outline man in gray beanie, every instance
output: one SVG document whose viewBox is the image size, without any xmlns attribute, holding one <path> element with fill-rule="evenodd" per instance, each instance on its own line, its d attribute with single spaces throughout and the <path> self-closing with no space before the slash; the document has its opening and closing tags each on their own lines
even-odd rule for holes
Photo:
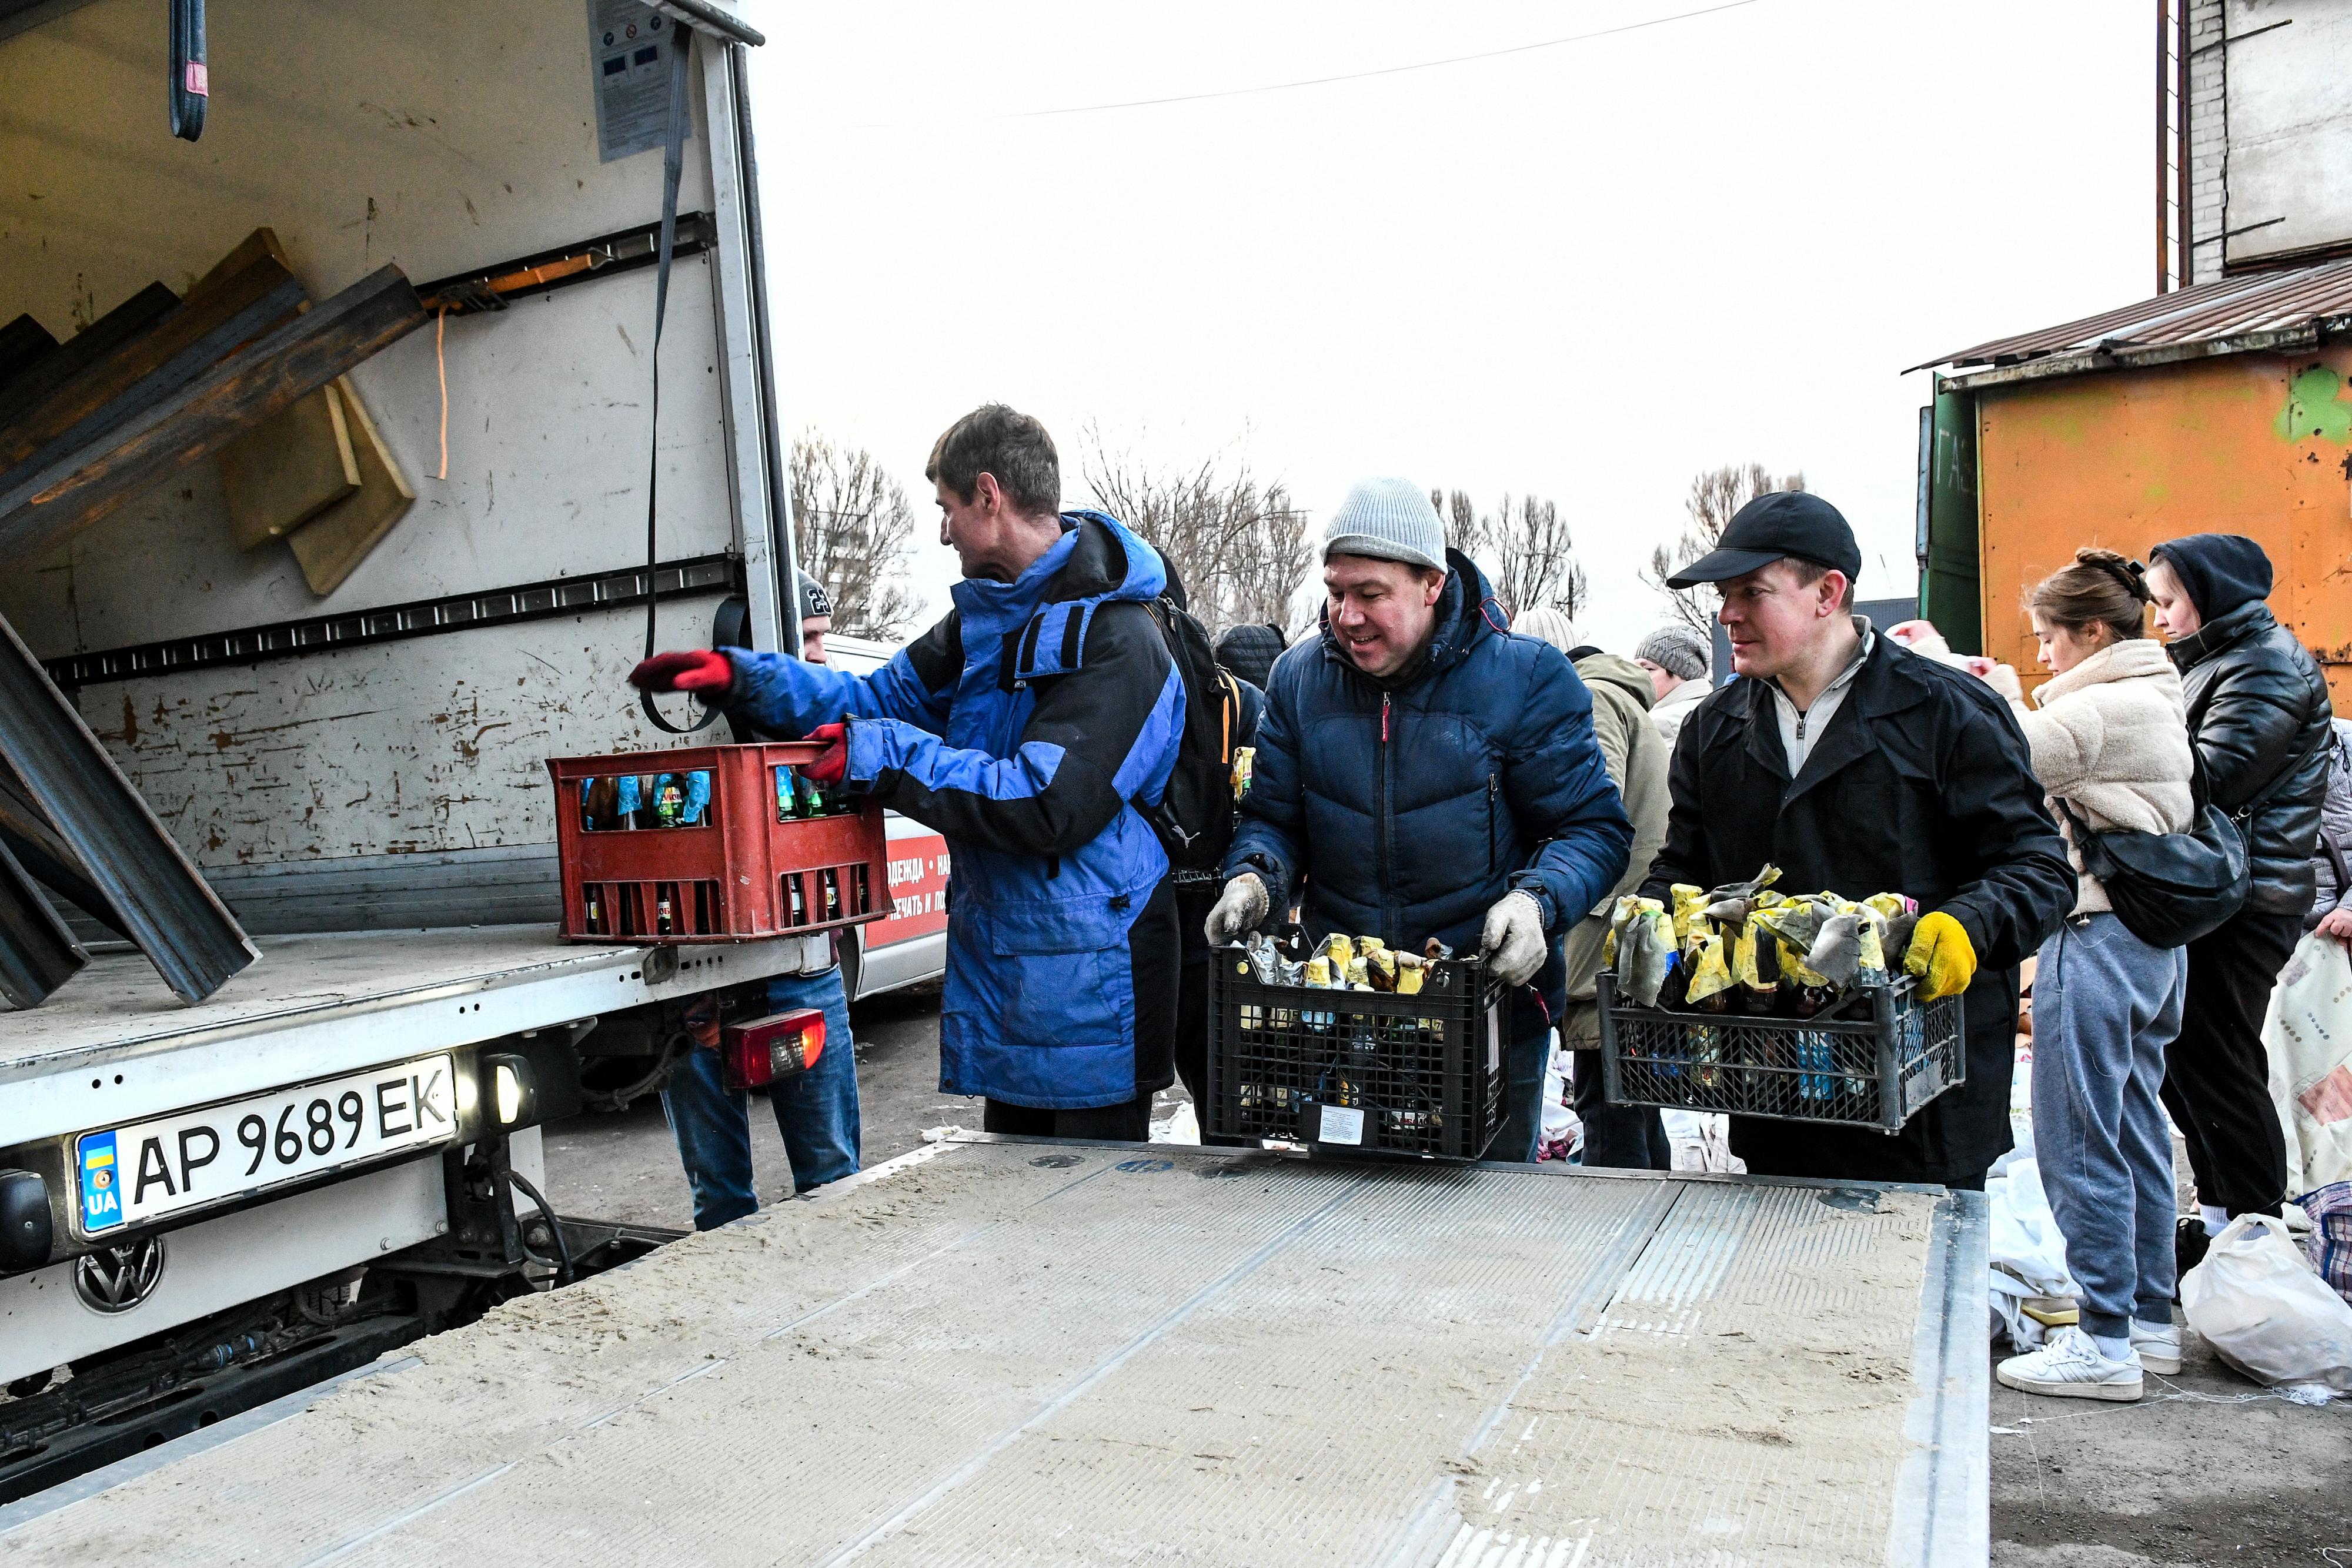
<svg viewBox="0 0 2352 1568">
<path fill-rule="evenodd" d="M 1709 694 L 1709 644 L 1705 634 L 1685 624 L 1669 624 L 1654 630 L 1635 648 L 1633 662 L 1648 672 L 1656 700 L 1650 716 L 1672 751 L 1685 716 Z"/>
<path fill-rule="evenodd" d="M 1230 942 L 1298 899 L 1309 936 L 1374 935 L 1408 952 L 1435 937 L 1458 951 L 1484 953 L 1493 977 L 1517 991 L 1505 1052 L 1505 1113 L 1488 1157 L 1526 1162 L 1535 1156 L 1550 1022 L 1565 1007 L 1561 936 L 1604 898 L 1627 867 L 1633 833 L 1595 740 L 1591 696 L 1563 654 L 1539 639 L 1514 635 L 1475 564 L 1445 545 L 1442 525 L 1423 489 L 1400 478 L 1360 481 L 1328 522 L 1322 545 L 1327 598 L 1319 640 L 1294 644 L 1270 672 L 1250 789 L 1223 871 L 1228 882 L 1205 926 L 1212 945 Z"/>
</svg>

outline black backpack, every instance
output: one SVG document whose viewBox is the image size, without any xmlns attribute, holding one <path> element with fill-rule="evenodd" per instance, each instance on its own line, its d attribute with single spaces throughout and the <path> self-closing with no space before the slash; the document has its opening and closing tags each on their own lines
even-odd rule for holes
<svg viewBox="0 0 2352 1568">
<path fill-rule="evenodd" d="M 1186 709 L 1179 753 L 1160 805 L 1144 812 L 1176 872 L 1213 873 L 1221 867 L 1233 838 L 1236 803 L 1232 782 L 1232 760 L 1241 714 L 1240 690 L 1234 676 L 1217 663 L 1206 631 L 1174 596 L 1163 596 L 1148 605 L 1183 684 Z"/>
</svg>

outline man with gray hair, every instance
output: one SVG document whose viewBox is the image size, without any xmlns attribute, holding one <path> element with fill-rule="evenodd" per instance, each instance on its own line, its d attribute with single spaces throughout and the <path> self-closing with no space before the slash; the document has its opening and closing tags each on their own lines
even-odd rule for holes
<svg viewBox="0 0 2352 1568">
<path fill-rule="evenodd" d="M 1591 699 L 1562 653 L 1538 639 L 1513 634 L 1475 564 L 1444 544 L 1442 526 L 1423 488 L 1400 478 L 1360 481 L 1328 522 L 1321 546 L 1327 601 L 1318 638 L 1297 642 L 1273 666 L 1257 737 L 1254 778 L 1206 932 L 1213 945 L 1231 941 L 1299 898 L 1308 935 L 1373 935 L 1409 951 L 1434 937 L 1461 952 L 1483 951 L 1495 977 L 1520 991 L 1505 1050 L 1506 1114 L 1488 1157 L 1528 1162 L 1535 1157 L 1549 1027 L 1565 1007 L 1560 936 L 1607 894 L 1627 867 L 1632 831 L 1594 738 Z"/>
<path fill-rule="evenodd" d="M 1711 650 L 1708 638 L 1693 627 L 1671 623 L 1654 630 L 1635 648 L 1633 662 L 1648 672 L 1655 699 L 1650 716 L 1671 751 L 1677 739 L 1684 718 L 1712 689 L 1708 679 Z"/>
</svg>

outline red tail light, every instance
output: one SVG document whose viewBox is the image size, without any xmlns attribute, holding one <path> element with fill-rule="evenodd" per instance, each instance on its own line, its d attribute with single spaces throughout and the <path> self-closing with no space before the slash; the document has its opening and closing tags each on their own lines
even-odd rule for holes
<svg viewBox="0 0 2352 1568">
<path fill-rule="evenodd" d="M 722 1075 L 729 1088 L 741 1090 L 795 1076 L 816 1064 L 824 1050 L 826 1029 L 823 1009 L 803 1009 L 727 1025 L 721 1034 Z"/>
</svg>

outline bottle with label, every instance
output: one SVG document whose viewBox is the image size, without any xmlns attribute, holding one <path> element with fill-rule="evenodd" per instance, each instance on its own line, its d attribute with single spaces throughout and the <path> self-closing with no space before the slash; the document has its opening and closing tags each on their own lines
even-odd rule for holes
<svg viewBox="0 0 2352 1568">
<path fill-rule="evenodd" d="M 775 779 L 777 821 L 792 821 L 796 813 L 797 802 L 793 771 L 789 766 L 779 766 L 774 769 Z"/>
<path fill-rule="evenodd" d="M 674 919 L 673 898 L 669 884 L 658 884 L 656 917 L 656 934 L 664 936 L 672 935 L 674 931 Z"/>
<path fill-rule="evenodd" d="M 820 818 L 829 814 L 829 796 L 822 784 L 808 779 L 804 774 L 800 779 L 799 787 L 803 805 L 803 815 L 809 818 Z"/>
<path fill-rule="evenodd" d="M 807 911 L 802 876 L 789 873 L 784 879 L 787 885 L 791 925 L 796 926 L 807 925 Z"/>
<path fill-rule="evenodd" d="M 840 894 L 837 872 L 832 868 L 826 868 L 822 874 L 824 902 L 824 919 L 829 922 L 840 918 Z"/>
<path fill-rule="evenodd" d="M 585 929 L 588 934 L 603 935 L 603 918 L 601 905 L 601 890 L 599 884 L 590 883 L 585 889 Z"/>
<path fill-rule="evenodd" d="M 658 781 L 656 791 L 655 810 L 656 826 L 667 829 L 679 827 L 685 808 L 685 793 L 678 780 L 673 776 L 664 775 Z"/>
</svg>

